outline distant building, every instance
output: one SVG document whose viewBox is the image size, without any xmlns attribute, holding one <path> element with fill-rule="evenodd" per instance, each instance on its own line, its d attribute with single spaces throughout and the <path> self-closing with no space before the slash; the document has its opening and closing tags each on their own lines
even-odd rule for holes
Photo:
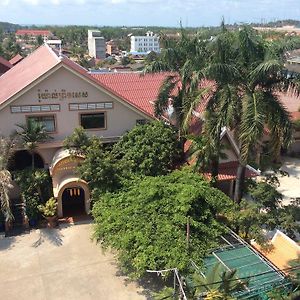
<svg viewBox="0 0 300 300">
<path fill-rule="evenodd" d="M 113 40 L 109 40 L 111 41 L 106 42 L 106 53 L 111 56 L 113 54 L 117 55 L 118 53 L 119 55 L 119 50 L 117 46 Z"/>
<path fill-rule="evenodd" d="M 54 37 L 53 33 L 51 31 L 47 30 L 37 30 L 25 29 L 23 30 L 17 30 L 15 34 L 18 43 L 19 42 L 36 42 L 39 35 L 40 36 L 44 39 L 42 40 L 47 40 Z"/>
<path fill-rule="evenodd" d="M 104 37 L 101 36 L 101 32 L 98 30 L 88 30 L 88 46 L 89 56 L 98 59 L 105 59 L 106 57 L 106 45 Z"/>
<path fill-rule="evenodd" d="M 153 51 L 156 52 L 160 52 L 159 37 L 155 34 L 153 34 L 153 32 L 148 31 L 145 36 L 131 36 L 131 47 L 130 52 L 138 52 L 145 53 Z"/>
</svg>

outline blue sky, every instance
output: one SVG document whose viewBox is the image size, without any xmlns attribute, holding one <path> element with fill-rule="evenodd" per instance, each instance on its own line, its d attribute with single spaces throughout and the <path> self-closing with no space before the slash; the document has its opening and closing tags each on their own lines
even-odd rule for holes
<svg viewBox="0 0 300 300">
<path fill-rule="evenodd" d="M 126 26 L 135 25 L 178 26 L 181 19 L 184 26 L 219 25 L 223 15 L 227 23 L 240 22 L 256 22 L 283 19 L 300 19 L 300 0 L 0 0 L 0 21 L 6 21 L 21 24 L 80 24 L 93 25 L 122 25 Z"/>
</svg>

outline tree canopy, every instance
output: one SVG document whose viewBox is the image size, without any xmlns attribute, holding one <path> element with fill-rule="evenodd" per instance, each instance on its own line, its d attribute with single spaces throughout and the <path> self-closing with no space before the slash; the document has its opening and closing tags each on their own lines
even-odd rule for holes
<svg viewBox="0 0 300 300">
<path fill-rule="evenodd" d="M 216 214 L 223 212 L 231 206 L 231 200 L 220 191 L 211 187 L 202 177 L 187 170 L 177 170 L 165 176 L 147 177 L 134 181 L 124 189 L 114 194 L 107 194 L 101 197 L 101 200 L 96 202 L 93 208 L 93 215 L 95 219 L 95 238 L 106 247 L 112 247 L 118 250 L 120 261 L 124 269 L 138 277 L 143 275 L 147 269 L 160 269 L 176 267 L 180 270 L 186 270 L 190 259 L 200 262 L 209 249 L 216 246 L 218 238 L 225 229 L 216 219 Z"/>
<path fill-rule="evenodd" d="M 135 173 L 142 175 L 148 175 L 153 176 L 166 174 L 167 172 L 171 170 L 179 156 L 180 150 L 179 144 L 176 137 L 176 133 L 173 128 L 161 122 L 156 121 L 143 125 L 139 125 L 135 127 L 121 138 L 121 140 L 114 146 L 113 151 L 114 156 L 121 159 L 128 169 Z"/>
</svg>

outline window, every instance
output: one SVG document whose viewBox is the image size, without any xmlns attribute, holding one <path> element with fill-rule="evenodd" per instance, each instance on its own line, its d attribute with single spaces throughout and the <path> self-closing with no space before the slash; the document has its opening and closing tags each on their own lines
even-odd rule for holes
<svg viewBox="0 0 300 300">
<path fill-rule="evenodd" d="M 139 119 L 137 120 L 136 121 L 136 125 L 144 125 L 148 123 L 148 120 L 144 119 Z"/>
<path fill-rule="evenodd" d="M 81 126 L 85 129 L 105 129 L 106 126 L 105 121 L 105 113 L 104 112 L 100 113 L 80 114 L 80 122 Z"/>
<path fill-rule="evenodd" d="M 113 107 L 113 103 L 111 102 L 97 102 L 93 103 L 70 103 L 69 105 L 69 109 L 70 111 L 83 110 L 88 110 L 105 109 L 112 109 Z"/>
<path fill-rule="evenodd" d="M 50 115 L 46 116 L 30 116 L 26 119 L 29 121 L 33 121 L 39 123 L 40 123 L 45 126 L 46 131 L 51 133 L 56 131 L 56 127 L 55 116 L 53 115 Z"/>
<path fill-rule="evenodd" d="M 11 113 L 18 113 L 37 112 L 43 112 L 56 111 L 60 111 L 60 105 L 58 104 L 52 104 L 48 105 L 28 105 L 16 106 L 12 106 L 10 107 L 11 111 Z"/>
</svg>

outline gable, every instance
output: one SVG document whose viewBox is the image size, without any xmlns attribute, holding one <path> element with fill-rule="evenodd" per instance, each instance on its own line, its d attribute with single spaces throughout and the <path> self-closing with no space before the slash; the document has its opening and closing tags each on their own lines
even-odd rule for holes
<svg viewBox="0 0 300 300">
<path fill-rule="evenodd" d="M 11 133 L 17 123 L 24 123 L 28 115 L 55 114 L 57 129 L 53 135 L 54 139 L 61 140 L 73 132 L 74 128 L 79 126 L 80 113 L 105 112 L 107 119 L 106 129 L 99 131 L 96 130 L 93 134 L 100 135 L 104 137 L 117 137 L 122 135 L 129 130 L 135 125 L 137 120 L 150 118 L 146 115 L 120 100 L 115 96 L 96 84 L 88 82 L 88 80 L 62 66 L 40 82 L 30 87 L 30 89 L 7 105 L 4 109 L 0 111 L 0 127 L 3 134 L 7 135 Z M 38 111 L 16 112 L 20 107 L 24 108 L 24 106 L 28 106 L 41 109 Z M 43 111 L 44 107 L 51 105 L 56 105 L 55 111 Z M 102 104 L 96 109 L 89 109 L 86 104 L 96 104 L 94 103 Z M 71 109 L 71 104 L 77 105 L 77 110 Z M 85 105 L 84 109 L 79 109 L 79 105 Z"/>
</svg>

